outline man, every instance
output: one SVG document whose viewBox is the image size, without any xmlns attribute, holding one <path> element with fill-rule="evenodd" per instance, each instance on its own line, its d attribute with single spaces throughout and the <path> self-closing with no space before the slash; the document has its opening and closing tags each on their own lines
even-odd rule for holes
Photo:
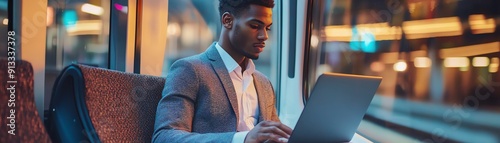
<svg viewBox="0 0 500 143">
<path fill-rule="evenodd" d="M 246 142 L 250 143 L 259 142 L 287 142 L 292 130 L 285 125 L 280 123 L 275 108 L 275 96 L 269 80 L 261 73 L 256 71 L 252 59 L 257 59 L 265 46 L 265 42 L 268 38 L 268 32 L 272 23 L 272 9 L 274 5 L 274 0 L 220 0 L 219 10 L 221 17 L 222 28 L 219 41 L 212 44 L 204 53 L 178 60 L 172 65 L 171 70 L 167 76 L 162 98 L 158 105 L 153 138 L 153 142 Z"/>
</svg>

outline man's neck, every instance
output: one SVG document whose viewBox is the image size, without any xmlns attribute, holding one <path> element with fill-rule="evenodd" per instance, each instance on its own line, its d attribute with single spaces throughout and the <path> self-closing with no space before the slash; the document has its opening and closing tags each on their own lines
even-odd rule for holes
<svg viewBox="0 0 500 143">
<path fill-rule="evenodd" d="M 244 56 L 241 55 L 241 56 L 235 51 L 233 49 L 231 46 L 233 46 L 228 42 L 230 41 L 224 40 L 221 38 L 218 42 L 218 43 L 222 48 L 223 49 L 235 60 L 242 69 L 242 74 L 245 70 L 248 62 L 248 58 Z"/>
<path fill-rule="evenodd" d="M 246 70 L 248 62 L 248 58 L 244 57 L 243 61 L 240 63 L 239 64 L 242 69 L 242 71 L 241 69 L 242 75 L 245 70 Z"/>
</svg>

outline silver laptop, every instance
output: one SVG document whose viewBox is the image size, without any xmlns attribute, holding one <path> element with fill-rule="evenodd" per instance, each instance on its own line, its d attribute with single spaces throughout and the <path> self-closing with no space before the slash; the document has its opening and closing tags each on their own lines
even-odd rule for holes
<svg viewBox="0 0 500 143">
<path fill-rule="evenodd" d="M 381 77 L 366 76 L 342 74 L 330 73 L 323 73 L 318 79 L 315 85 L 295 127 L 290 137 L 289 143 L 316 142 L 349 142 L 352 138 L 358 127 L 382 79 Z"/>
</svg>

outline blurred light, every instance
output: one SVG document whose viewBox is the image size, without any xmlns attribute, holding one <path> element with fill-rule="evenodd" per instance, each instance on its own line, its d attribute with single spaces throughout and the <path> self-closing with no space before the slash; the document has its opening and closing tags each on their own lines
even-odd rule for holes
<svg viewBox="0 0 500 143">
<path fill-rule="evenodd" d="M 476 14 L 478 15 L 470 15 L 469 18 L 469 23 L 471 27 L 472 31 L 472 33 L 477 34 L 491 33 L 495 32 L 496 25 L 495 22 L 496 21 L 492 18 L 488 19 L 485 19 L 485 16 L 481 14 Z"/>
<path fill-rule="evenodd" d="M 357 25 L 353 28 L 349 25 L 336 25 L 326 26 L 324 29 L 327 41 L 342 41 L 346 42 L 355 41 L 365 41 L 363 35 L 368 33 L 374 36 L 374 41 L 389 40 L 397 40 L 401 39 L 402 33 L 401 27 L 391 26 L 387 23 L 375 23 L 371 24 L 361 24 Z"/>
<path fill-rule="evenodd" d="M 392 64 L 398 62 L 398 58 L 399 54 L 398 52 L 390 52 L 388 53 L 382 53 L 380 57 L 380 60 L 384 63 L 388 64 Z"/>
<path fill-rule="evenodd" d="M 371 24 L 360 24 L 356 26 L 357 30 L 361 35 L 367 33 L 372 34 L 370 35 L 374 36 L 374 41 L 389 40 L 397 40 L 401 39 L 402 33 L 401 27 L 391 26 L 390 27 L 389 23 L 375 23 Z"/>
<path fill-rule="evenodd" d="M 447 18 L 438 18 L 422 20 L 407 21 L 403 22 L 403 29 L 406 35 L 407 39 L 413 39 L 428 38 L 439 37 L 454 36 L 461 35 L 462 33 L 462 27 L 460 21 L 458 17 L 449 17 Z"/>
<path fill-rule="evenodd" d="M 466 57 L 478 55 L 488 54 L 498 52 L 500 52 L 500 42 L 491 42 L 493 43 L 480 44 L 468 46 L 459 47 L 451 48 L 444 49 L 440 50 L 440 56 L 441 58 L 454 57 Z"/>
<path fill-rule="evenodd" d="M 498 66 L 499 68 L 498 64 L 494 65 L 492 65 L 494 64 L 490 65 L 489 70 L 490 73 L 494 73 L 498 72 Z"/>
<path fill-rule="evenodd" d="M 409 3 L 408 8 L 409 12 L 412 13 L 414 12 L 416 7 L 416 3 Z"/>
<path fill-rule="evenodd" d="M 488 57 L 477 57 L 473 58 L 472 66 L 473 65 L 475 67 L 487 67 L 489 65 L 489 61 L 490 62 Z"/>
<path fill-rule="evenodd" d="M 172 22 L 168 24 L 167 29 L 167 34 L 170 36 L 179 36 L 181 32 L 181 29 L 178 23 Z"/>
<path fill-rule="evenodd" d="M 84 12 L 95 15 L 99 16 L 102 15 L 103 11 L 103 9 L 101 7 L 86 3 L 87 4 L 83 4 L 81 8 L 82 12 Z"/>
<path fill-rule="evenodd" d="M 469 67 L 459 67 L 459 70 L 464 72 L 469 70 Z"/>
<path fill-rule="evenodd" d="M 375 52 L 377 48 L 376 47 L 376 43 L 375 36 L 371 33 L 366 33 L 362 34 L 363 43 L 361 47 L 362 51 L 365 52 L 369 53 L 373 53 Z"/>
<path fill-rule="evenodd" d="M 364 41 L 360 36 L 366 33 L 370 33 L 374 35 L 376 41 L 387 40 L 397 40 L 401 39 L 402 33 L 404 31 L 407 39 L 417 39 L 439 37 L 457 36 L 463 34 L 462 25 L 458 17 L 448 17 L 444 18 L 435 18 L 431 19 L 407 21 L 403 22 L 402 28 L 395 26 L 391 26 L 387 23 L 360 24 L 353 27 L 349 25 L 334 25 L 326 26 L 324 29 L 327 41 L 341 41 L 348 42 L 353 40 Z M 472 30 L 474 34 L 491 33 L 495 31 L 495 20 L 492 18 L 488 19 L 484 19 L 484 15 L 470 15 L 469 21 Z"/>
<path fill-rule="evenodd" d="M 128 6 L 124 6 L 117 3 L 114 4 L 114 5 L 117 10 L 122 12 L 126 14 L 128 13 Z"/>
<path fill-rule="evenodd" d="M 128 6 L 123 6 L 122 10 L 120 11 L 126 14 L 128 13 Z"/>
<path fill-rule="evenodd" d="M 465 57 L 449 57 L 444 59 L 444 66 L 449 68 L 456 67 L 469 67 L 469 63 L 470 63 L 469 59 Z"/>
<path fill-rule="evenodd" d="M 418 50 L 414 51 L 411 51 L 410 54 L 410 59 L 414 60 L 419 57 L 426 57 L 427 55 L 427 51 L 425 50 Z M 421 49 L 428 49 L 424 46 L 423 45 Z"/>
<path fill-rule="evenodd" d="M 311 42 L 310 40 L 311 44 L 312 47 L 317 47 L 319 43 L 319 40 L 317 36 L 315 35 L 311 35 Z"/>
<path fill-rule="evenodd" d="M 499 58 L 496 57 L 491 59 L 491 64 L 497 64 L 497 66 L 500 62 L 499 63 Z"/>
<path fill-rule="evenodd" d="M 63 12 L 62 21 L 62 22 L 65 27 L 69 27 L 74 26 L 74 25 L 78 19 L 76 11 L 72 10 L 66 10 Z"/>
<path fill-rule="evenodd" d="M 66 29 L 68 34 L 68 35 L 72 36 L 79 35 L 97 35 L 101 34 L 102 22 L 101 20 L 79 20 L 81 21 L 77 21 L 75 25 Z"/>
<path fill-rule="evenodd" d="M 54 9 L 52 7 L 48 6 L 47 9 L 47 16 L 46 21 L 47 19 L 46 25 L 48 26 L 52 25 L 52 24 L 54 20 Z"/>
<path fill-rule="evenodd" d="M 372 62 L 370 65 L 370 69 L 375 72 L 382 72 L 385 68 L 385 64 L 381 62 L 377 62 L 379 61 L 375 62 Z"/>
<path fill-rule="evenodd" d="M 194 45 L 194 43 L 198 43 L 196 42 L 200 40 L 194 37 L 199 37 L 200 33 L 199 34 L 200 29 L 199 24 L 195 23 L 185 23 L 179 28 L 182 29 L 178 32 L 180 33 L 181 44 L 188 45 Z"/>
<path fill-rule="evenodd" d="M 116 9 L 121 11 L 123 8 L 123 6 L 117 3 L 114 4 L 114 5 Z"/>
<path fill-rule="evenodd" d="M 393 68 L 394 70 L 399 72 L 404 71 L 407 69 L 407 65 L 406 62 L 402 61 L 399 61 L 393 65 Z"/>
<path fill-rule="evenodd" d="M 364 33 L 358 34 L 358 32 L 356 28 L 354 28 L 353 31 L 354 35 L 357 35 L 352 37 L 353 38 L 349 44 L 351 49 L 351 50 L 356 51 L 360 51 L 360 50 L 367 53 L 374 53 L 376 50 L 376 43 L 374 35 L 371 33 Z"/>
<path fill-rule="evenodd" d="M 342 41 L 347 42 L 351 41 L 352 35 L 352 30 L 350 26 L 348 25 L 343 25 L 337 26 L 337 25 L 335 26 L 326 26 L 324 30 L 325 30 L 326 40 L 329 41 Z"/>
<path fill-rule="evenodd" d="M 416 57 L 414 60 L 414 66 L 418 68 L 426 68 L 430 67 L 432 63 L 431 60 L 427 57 Z"/>
<path fill-rule="evenodd" d="M 3 23 L 4 25 L 8 25 L 8 19 L 6 17 L 4 20 L 3 18 Z"/>
<path fill-rule="evenodd" d="M 497 57 L 493 58 L 492 57 L 490 65 L 489 70 L 490 73 L 494 73 L 498 71 L 499 65 L 499 58 L 495 58 Z"/>
</svg>

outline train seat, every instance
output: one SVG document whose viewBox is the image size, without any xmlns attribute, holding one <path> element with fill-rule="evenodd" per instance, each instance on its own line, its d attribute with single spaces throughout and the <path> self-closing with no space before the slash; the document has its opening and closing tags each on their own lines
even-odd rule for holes
<svg viewBox="0 0 500 143">
<path fill-rule="evenodd" d="M 78 142 L 82 141 L 99 142 L 150 142 L 153 135 L 156 110 L 165 82 L 165 78 L 153 76 L 128 73 L 84 65 L 78 64 L 74 64 L 65 68 L 58 77 L 54 85 L 48 116 L 49 116 L 47 126 L 52 139 L 56 142 Z"/>
</svg>

